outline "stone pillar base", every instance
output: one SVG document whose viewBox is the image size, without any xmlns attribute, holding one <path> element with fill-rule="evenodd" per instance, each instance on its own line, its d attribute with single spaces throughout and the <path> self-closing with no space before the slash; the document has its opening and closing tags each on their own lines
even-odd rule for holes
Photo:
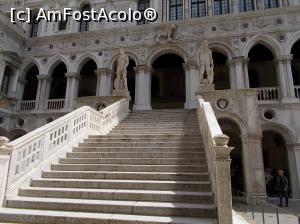
<svg viewBox="0 0 300 224">
<path fill-rule="evenodd" d="M 136 103 L 133 107 L 133 110 L 137 111 L 146 110 L 152 110 L 152 109 L 151 105 L 136 105 Z"/>
<path fill-rule="evenodd" d="M 129 102 L 131 99 L 130 92 L 127 90 L 113 90 L 113 96 L 122 96 L 128 98 Z"/>
</svg>

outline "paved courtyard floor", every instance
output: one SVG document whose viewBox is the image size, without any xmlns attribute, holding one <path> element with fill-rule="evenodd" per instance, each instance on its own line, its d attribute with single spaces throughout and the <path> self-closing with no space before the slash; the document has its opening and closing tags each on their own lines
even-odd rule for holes
<svg viewBox="0 0 300 224">
<path fill-rule="evenodd" d="M 283 207 L 282 209 L 278 210 L 278 220 L 277 217 L 276 208 L 273 207 L 269 205 L 264 206 L 264 219 L 263 216 L 262 207 L 261 205 L 253 206 L 253 213 L 252 210 L 252 206 L 238 203 L 234 203 L 233 208 L 237 213 L 239 215 L 252 224 L 277 224 L 279 220 L 279 224 L 300 224 L 300 221 L 298 217 L 300 217 L 300 200 L 293 200 L 291 199 L 289 203 L 289 207 L 287 208 Z M 278 200 L 277 198 L 273 198 L 268 200 L 269 203 L 278 206 Z M 253 217 L 254 215 L 254 219 L 253 221 Z"/>
</svg>

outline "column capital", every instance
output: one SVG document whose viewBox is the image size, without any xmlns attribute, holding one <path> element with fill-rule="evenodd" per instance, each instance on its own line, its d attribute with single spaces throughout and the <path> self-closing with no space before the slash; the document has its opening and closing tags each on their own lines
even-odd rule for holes
<svg viewBox="0 0 300 224">
<path fill-rule="evenodd" d="M 229 60 L 228 59 L 229 64 L 234 63 L 243 63 L 247 62 L 248 63 L 250 59 L 251 58 L 246 58 L 243 56 L 236 56 L 238 57 L 234 57 Z"/>
<path fill-rule="evenodd" d="M 73 79 L 71 78 L 79 79 L 80 78 L 80 74 L 76 72 L 72 72 L 68 73 L 65 73 L 65 77 L 68 79 Z"/>
<path fill-rule="evenodd" d="M 47 75 L 41 74 L 39 75 L 37 75 L 37 79 L 40 80 L 44 80 L 51 81 L 52 79 L 52 77 L 51 76 L 46 74 Z"/>
<path fill-rule="evenodd" d="M 113 71 L 111 69 L 107 68 L 96 68 L 98 69 L 94 70 L 96 75 L 98 76 L 99 75 L 108 75 Z"/>
<path fill-rule="evenodd" d="M 293 55 L 292 54 L 289 54 L 285 55 L 280 55 L 274 60 L 277 62 L 291 61 L 293 59 Z"/>
<path fill-rule="evenodd" d="M 26 84 L 28 82 L 25 78 L 21 77 L 18 77 L 18 82 L 23 83 L 21 84 Z"/>
<path fill-rule="evenodd" d="M 190 60 L 192 61 L 189 61 L 185 63 L 183 63 L 184 70 L 185 69 L 196 69 L 198 66 L 197 62 L 194 60 Z"/>
<path fill-rule="evenodd" d="M 140 70 L 144 70 L 146 74 L 147 73 L 151 74 L 153 72 L 153 68 L 151 66 L 147 65 L 136 65 L 138 66 L 134 67 L 134 69 L 136 72 L 138 74 Z"/>
</svg>

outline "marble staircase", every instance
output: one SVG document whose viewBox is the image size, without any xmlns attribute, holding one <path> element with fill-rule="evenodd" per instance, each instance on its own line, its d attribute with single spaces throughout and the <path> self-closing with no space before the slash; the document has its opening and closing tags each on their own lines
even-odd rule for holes
<svg viewBox="0 0 300 224">
<path fill-rule="evenodd" d="M 90 136 L 57 162 L 52 164 L 50 170 L 43 170 L 41 177 L 32 179 L 29 186 L 24 186 L 20 188 L 17 196 L 7 197 L 6 202 L 6 207 L 0 209 L 0 222 L 55 224 L 59 223 L 86 224 L 100 223 L 110 224 L 135 223 L 156 224 L 160 223 L 201 224 L 208 224 L 217 223 L 217 212 L 208 172 L 208 167 L 201 136 L 199 130 L 196 111 L 177 110 L 160 110 L 133 112 L 106 136 L 94 135 Z"/>
</svg>

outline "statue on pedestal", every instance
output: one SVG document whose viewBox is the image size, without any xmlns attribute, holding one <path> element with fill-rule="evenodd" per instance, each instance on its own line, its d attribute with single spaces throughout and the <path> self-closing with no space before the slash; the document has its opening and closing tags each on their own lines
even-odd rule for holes
<svg viewBox="0 0 300 224">
<path fill-rule="evenodd" d="M 118 90 L 123 90 L 127 91 L 128 90 L 127 83 L 127 67 L 129 64 L 129 59 L 127 55 L 125 53 L 123 49 L 120 50 L 120 55 L 118 58 L 117 63 L 117 67 L 116 72 L 117 76 L 114 82 L 114 89 L 120 91 Z"/>
<path fill-rule="evenodd" d="M 214 66 L 212 55 L 212 51 L 211 51 L 208 46 L 208 42 L 205 40 L 203 40 L 202 44 L 201 44 L 199 65 L 200 67 L 200 76 L 201 84 L 213 84 L 214 74 L 214 70 L 213 72 Z M 205 71 L 207 75 L 207 78 L 203 78 Z"/>
</svg>

